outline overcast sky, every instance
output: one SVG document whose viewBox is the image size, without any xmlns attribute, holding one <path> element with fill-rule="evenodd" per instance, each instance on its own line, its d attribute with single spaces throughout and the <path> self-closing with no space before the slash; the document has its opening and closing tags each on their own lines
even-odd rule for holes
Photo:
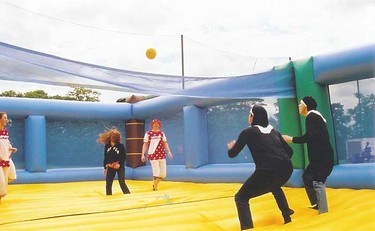
<svg viewBox="0 0 375 231">
<path fill-rule="evenodd" d="M 0 0 L 0 41 L 6 43 L 74 60 L 105 66 L 137 71 L 175 75 L 182 75 L 181 50 L 181 34 L 184 39 L 184 70 L 186 76 L 231 76 L 248 74 L 280 64 L 285 64 L 290 56 L 293 59 L 301 59 L 316 55 L 329 53 L 370 44 L 375 42 L 375 0 L 262 0 L 258 1 L 250 0 L 133 0 L 53 0 Z M 58 94 L 64 95 L 69 89 L 47 86 L 0 81 L 0 92 L 11 89 L 22 92 L 38 89 L 43 89 L 51 95 Z M 103 92 L 102 102 L 114 102 L 124 94 Z M 148 47 L 157 49 L 157 56 L 153 61 L 145 58 L 145 52 Z"/>
</svg>

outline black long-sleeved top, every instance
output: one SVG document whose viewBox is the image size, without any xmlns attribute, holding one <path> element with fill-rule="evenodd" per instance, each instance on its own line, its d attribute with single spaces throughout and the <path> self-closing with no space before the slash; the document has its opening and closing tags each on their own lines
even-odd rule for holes
<svg viewBox="0 0 375 231">
<path fill-rule="evenodd" d="M 325 162 L 333 165 L 333 150 L 329 140 L 329 135 L 327 127 L 325 122 L 323 118 L 318 114 L 312 112 L 307 115 L 305 124 L 306 126 L 306 133 L 299 137 L 293 137 L 293 143 L 307 143 L 308 154 L 308 158 L 310 163 Z"/>
<path fill-rule="evenodd" d="M 281 165 L 287 165 L 292 168 L 292 163 L 290 159 L 293 153 L 292 148 L 285 142 L 280 133 L 276 130 L 272 128 L 269 133 L 264 133 L 260 131 L 260 128 L 256 127 L 249 127 L 241 132 L 237 140 L 232 148 L 228 150 L 228 156 L 232 158 L 236 157 L 241 150 L 247 145 L 252 155 L 255 164 L 257 169 L 274 170 L 279 170 Z"/>
<path fill-rule="evenodd" d="M 104 148 L 104 156 L 103 167 L 106 168 L 106 165 L 114 162 L 118 162 L 120 165 L 120 167 L 124 167 L 124 165 L 126 158 L 126 150 L 123 144 L 121 143 L 117 143 L 113 146 L 109 145 L 111 144 L 106 144 Z"/>
</svg>

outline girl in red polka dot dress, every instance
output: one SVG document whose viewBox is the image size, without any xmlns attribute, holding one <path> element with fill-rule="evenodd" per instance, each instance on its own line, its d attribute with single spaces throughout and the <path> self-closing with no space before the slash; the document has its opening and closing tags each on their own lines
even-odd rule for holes
<svg viewBox="0 0 375 231">
<path fill-rule="evenodd" d="M 161 121 L 157 119 L 153 119 L 150 124 L 152 130 L 147 131 L 144 137 L 144 141 L 142 149 L 142 154 L 141 159 L 144 163 L 145 159 L 146 150 L 147 152 L 147 157 L 151 164 L 153 175 L 153 191 L 157 191 L 159 182 L 166 177 L 166 151 L 167 149 L 168 156 L 171 160 L 173 157 L 168 144 L 167 139 L 163 131 L 160 130 L 161 126 Z"/>
</svg>

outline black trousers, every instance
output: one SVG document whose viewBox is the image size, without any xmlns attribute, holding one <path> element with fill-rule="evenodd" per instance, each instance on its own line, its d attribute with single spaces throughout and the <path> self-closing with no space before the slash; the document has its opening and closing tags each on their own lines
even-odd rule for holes
<svg viewBox="0 0 375 231">
<path fill-rule="evenodd" d="M 274 196 L 279 208 L 284 216 L 289 216 L 289 207 L 284 193 L 281 188 L 289 179 L 293 171 L 293 167 L 291 166 L 281 170 L 276 171 L 262 170 L 256 170 L 246 181 L 235 195 L 235 201 L 237 209 L 239 219 L 242 230 L 246 229 L 253 228 L 253 223 L 251 214 L 250 209 L 249 201 L 250 199 L 267 193 L 272 192 Z"/>
<path fill-rule="evenodd" d="M 113 182 L 116 174 L 117 172 L 118 180 L 119 184 L 123 193 L 125 194 L 129 194 L 130 192 L 125 182 L 125 167 L 121 167 L 118 169 L 109 168 L 107 169 L 106 178 L 106 195 L 112 195 L 112 188 Z"/>
<path fill-rule="evenodd" d="M 333 165 L 334 164 L 325 162 L 311 163 L 310 161 L 310 163 L 305 170 L 302 177 L 303 179 L 304 184 L 309 187 L 313 187 L 313 181 L 315 181 L 325 183 L 328 177 L 332 171 L 333 169 Z"/>
</svg>

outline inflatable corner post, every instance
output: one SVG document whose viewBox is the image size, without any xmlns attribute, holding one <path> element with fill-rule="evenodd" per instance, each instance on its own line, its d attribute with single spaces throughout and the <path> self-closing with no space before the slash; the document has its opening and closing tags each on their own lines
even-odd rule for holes
<svg viewBox="0 0 375 231">
<path fill-rule="evenodd" d="M 206 108 L 203 108 L 195 106 L 187 106 L 183 108 L 184 117 L 185 149 L 186 168 L 197 168 L 208 163 L 209 156 L 208 155 L 208 144 L 207 117 Z"/>
<path fill-rule="evenodd" d="M 47 172 L 47 156 L 46 137 L 47 139 L 46 130 L 46 116 L 30 115 L 25 120 L 25 165 L 26 163 L 25 169 L 30 172 Z"/>
<path fill-rule="evenodd" d="M 299 115 L 298 110 L 298 104 L 295 98 L 280 98 L 277 100 L 279 108 L 279 129 L 282 135 L 283 134 L 294 136 L 301 136 L 301 127 Z M 290 144 L 293 150 L 292 160 L 294 168 L 299 169 L 304 169 L 304 150 L 302 146 L 297 144 Z M 274 70 L 291 67 L 293 65 L 291 61 L 287 65 L 283 66 L 276 66 Z"/>
<path fill-rule="evenodd" d="M 304 96 L 310 96 L 314 97 L 318 105 L 317 110 L 325 117 L 330 137 L 330 141 L 335 153 L 335 163 L 337 163 L 336 150 L 336 146 L 334 136 L 333 124 L 332 115 L 330 107 L 330 101 L 329 97 L 328 86 L 324 86 L 316 83 L 315 81 L 314 72 L 313 59 L 311 56 L 310 58 L 302 60 L 293 61 L 293 63 L 295 74 L 296 92 L 297 100 L 297 104 Z M 302 133 L 305 133 L 305 117 L 301 116 L 301 120 Z M 306 145 L 304 145 L 305 155 L 305 166 L 307 166 L 307 160 L 308 162 L 307 154 L 307 150 Z"/>
</svg>

